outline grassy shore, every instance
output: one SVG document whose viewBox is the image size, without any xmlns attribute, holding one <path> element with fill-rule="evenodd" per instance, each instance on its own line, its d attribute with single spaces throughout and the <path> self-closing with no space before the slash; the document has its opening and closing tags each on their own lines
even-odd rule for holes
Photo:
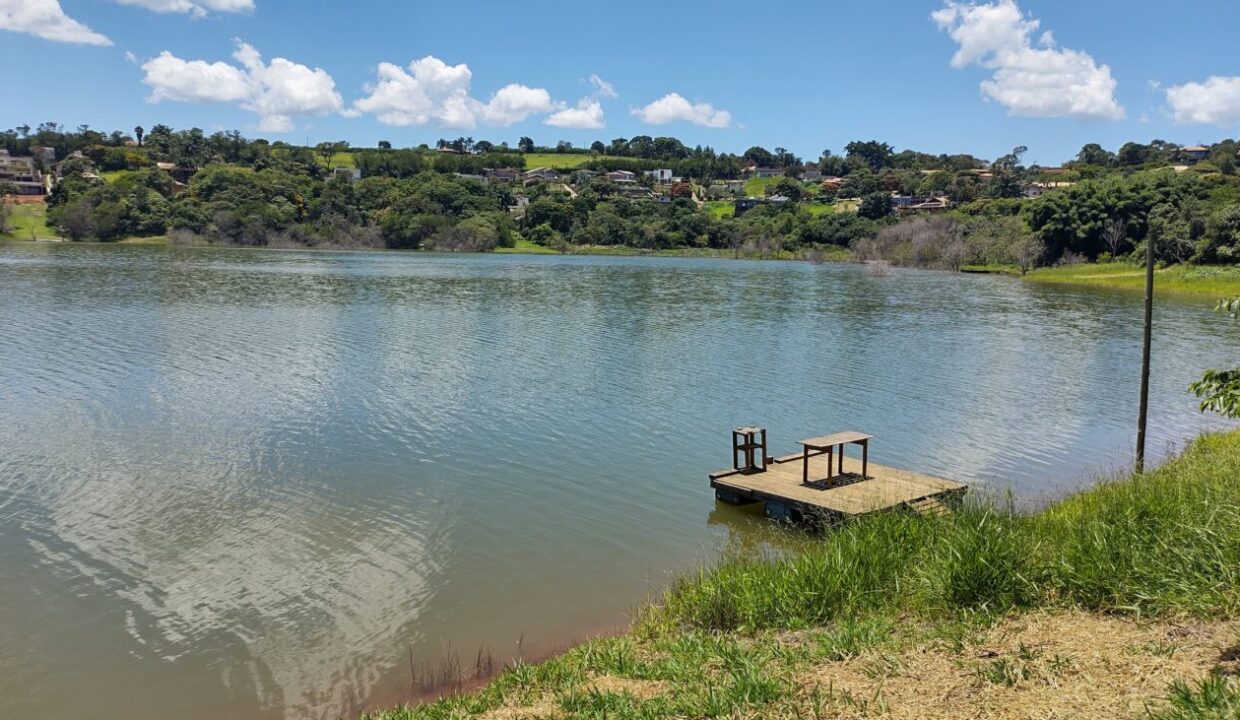
<svg viewBox="0 0 1240 720">
<path fill-rule="evenodd" d="M 1147 475 L 1106 482 L 1034 514 L 1019 514 L 1003 504 L 973 502 L 946 519 L 893 514 L 856 521 L 782 553 L 728 552 L 719 562 L 674 582 L 661 602 L 641 611 L 628 634 L 590 641 L 539 665 L 517 664 L 476 692 L 453 695 L 434 703 L 366 715 L 367 720 L 462 718 L 605 718 L 742 717 L 785 718 L 886 717 L 1056 717 L 1231 718 L 1240 708 L 1240 552 L 1240 432 L 1202 437 L 1179 456 Z"/>
<path fill-rule="evenodd" d="M 1205 266 L 1177 265 L 1157 270 L 1156 278 L 1156 292 L 1199 296 L 1210 298 L 1240 295 L 1240 266 Z M 1144 270 L 1143 266 L 1124 263 L 1107 263 L 1103 264 L 1083 264 L 1052 268 L 1043 268 L 1032 271 L 1025 276 L 1029 281 L 1074 285 L 1086 285 L 1138 292 L 1144 291 Z"/>
<path fill-rule="evenodd" d="M 56 234 L 46 225 L 46 206 L 42 203 L 24 203 L 9 206 L 11 213 L 9 218 L 10 232 L 6 234 L 0 234 L 0 239 L 21 240 L 29 240 L 33 237 L 43 239 L 56 237 Z"/>
</svg>

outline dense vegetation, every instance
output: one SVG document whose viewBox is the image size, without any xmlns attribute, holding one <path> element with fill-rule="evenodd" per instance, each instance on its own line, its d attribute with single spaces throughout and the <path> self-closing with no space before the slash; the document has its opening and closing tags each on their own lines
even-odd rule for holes
<svg viewBox="0 0 1240 720">
<path fill-rule="evenodd" d="M 67 238 L 106 240 L 170 234 L 184 240 L 255 245 L 292 245 L 487 250 L 525 240 L 550 248 L 617 246 L 651 250 L 698 248 L 771 256 L 789 252 L 803 256 L 827 248 L 851 248 L 859 257 L 925 267 L 956 268 L 966 265 L 1008 265 L 1022 269 L 1078 259 L 1118 259 L 1140 252 L 1151 237 L 1163 262 L 1232 263 L 1240 259 L 1240 182 L 1235 173 L 1235 141 L 1217 142 L 1201 159 L 1168 142 L 1128 143 L 1113 153 L 1091 143 L 1062 168 L 1024 167 L 1021 147 L 989 164 L 968 155 L 929 155 L 875 141 L 850 141 L 839 155 L 826 151 L 809 165 L 787 150 L 754 147 L 738 155 L 685 145 L 675 138 L 642 136 L 594 142 L 590 148 L 540 147 L 524 136 L 515 148 L 467 138 L 439 141 L 438 147 L 352 149 L 345 142 L 326 142 L 311 148 L 245 138 L 235 132 L 174 131 L 166 126 L 103 134 L 84 126 L 71 132 L 49 123 L 0 132 L 0 147 L 21 156 L 37 145 L 54 148 L 58 158 L 82 154 L 59 165 L 60 180 L 48 201 L 50 226 Z M 564 158 L 556 165 L 597 171 L 667 169 L 685 180 L 665 193 L 664 202 L 630 198 L 602 176 L 573 179 L 574 195 L 560 183 L 492 184 L 478 179 L 485 168 L 529 169 L 528 160 Z M 750 167 L 781 167 L 785 177 L 751 179 L 743 192 L 788 199 L 731 212 L 734 194 L 722 192 L 722 181 L 742 179 Z M 898 220 L 892 196 L 946 197 L 953 205 L 949 213 Z M 360 181 L 332 172 L 337 166 L 360 171 Z M 830 181 L 802 181 L 805 171 L 816 170 Z"/>
<path fill-rule="evenodd" d="M 1202 437 L 1181 456 L 1147 475 L 1103 484 L 1029 516 L 979 501 L 946 518 L 893 514 L 863 518 L 777 553 L 736 550 L 718 564 L 674 583 L 661 604 L 645 610 L 629 635 L 593 641 L 540 665 L 517 664 L 480 692 L 374 716 L 383 719 L 471 717 L 502 707 L 534 706 L 528 717 L 856 717 L 881 713 L 878 700 L 827 689 L 833 666 L 875 648 L 886 649 L 865 670 L 893 679 L 902 672 L 895 656 L 927 657 L 917 648 L 944 644 L 962 651 L 990 626 L 1032 612 L 1066 613 L 1069 618 L 1132 616 L 1146 623 L 1172 619 L 1187 633 L 1185 622 L 1235 619 L 1240 612 L 1240 454 L 1240 433 Z M 1009 656 L 959 651 L 953 673 L 972 672 L 977 686 L 1055 686 L 1073 668 L 1073 658 L 1039 658 L 1039 649 L 1021 646 Z M 1180 678 L 1166 689 L 1166 699 L 1149 698 L 1152 717 L 1233 717 L 1240 704 L 1240 686 L 1233 677 L 1203 675 Z M 1177 647 L 1165 634 L 1157 645 L 1125 648 L 1124 653 L 1175 654 Z M 823 680 L 817 687 L 803 681 L 807 669 L 817 666 Z M 923 678 L 922 693 L 937 695 L 944 689 Z M 613 679 L 611 686 L 593 684 L 599 676 Z M 927 716 L 950 716 L 927 705 Z"/>
</svg>

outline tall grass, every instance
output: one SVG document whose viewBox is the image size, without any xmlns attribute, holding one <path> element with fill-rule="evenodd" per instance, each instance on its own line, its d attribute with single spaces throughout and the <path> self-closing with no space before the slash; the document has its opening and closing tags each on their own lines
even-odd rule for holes
<svg viewBox="0 0 1240 720">
<path fill-rule="evenodd" d="M 812 627 L 836 620 L 890 612 L 944 613 L 1000 612 L 1019 607 L 1066 605 L 1097 611 L 1150 614 L 1183 613 L 1201 616 L 1231 614 L 1240 609 L 1240 433 L 1202 437 L 1181 456 L 1148 474 L 1122 482 L 1110 482 L 1069 498 L 1037 515 L 1023 515 L 1002 504 L 975 502 L 946 519 L 893 514 L 860 519 L 830 532 L 801 552 L 784 556 L 733 555 L 674 584 L 661 605 L 649 611 L 643 621 L 649 626 L 680 626 L 725 631 Z"/>
</svg>

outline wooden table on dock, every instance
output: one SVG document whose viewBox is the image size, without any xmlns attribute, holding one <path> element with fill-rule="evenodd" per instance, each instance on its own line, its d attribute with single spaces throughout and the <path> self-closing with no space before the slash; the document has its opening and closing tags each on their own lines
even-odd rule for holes
<svg viewBox="0 0 1240 720">
<path fill-rule="evenodd" d="M 810 481 L 809 476 L 809 458 L 824 454 L 828 454 L 827 473 L 826 480 L 830 481 L 833 476 L 834 457 L 835 447 L 839 446 L 839 457 L 838 464 L 839 474 L 843 475 L 844 459 L 844 445 L 850 443 L 857 444 L 862 447 L 862 478 L 867 478 L 868 462 L 868 441 L 874 436 L 854 431 L 846 431 L 815 437 L 800 441 L 803 447 L 803 472 L 802 483 L 807 485 Z"/>
</svg>

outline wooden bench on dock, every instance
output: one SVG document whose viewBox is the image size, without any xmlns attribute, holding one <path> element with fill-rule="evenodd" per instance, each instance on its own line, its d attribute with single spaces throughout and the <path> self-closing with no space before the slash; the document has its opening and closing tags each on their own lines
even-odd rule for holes
<svg viewBox="0 0 1240 720">
<path fill-rule="evenodd" d="M 723 470 L 710 474 L 710 482 L 718 499 L 733 504 L 766 503 L 766 514 L 781 519 L 837 520 L 885 510 L 902 508 L 925 514 L 942 514 L 963 495 L 967 486 L 952 481 L 868 462 L 870 435 L 852 431 L 821 436 L 802 441 L 802 452 L 773 459 L 756 468 Z M 826 476 L 822 478 L 811 470 L 811 460 L 824 455 L 827 459 Z M 862 447 L 862 459 L 844 458 L 842 445 L 856 443 Z"/>
</svg>

